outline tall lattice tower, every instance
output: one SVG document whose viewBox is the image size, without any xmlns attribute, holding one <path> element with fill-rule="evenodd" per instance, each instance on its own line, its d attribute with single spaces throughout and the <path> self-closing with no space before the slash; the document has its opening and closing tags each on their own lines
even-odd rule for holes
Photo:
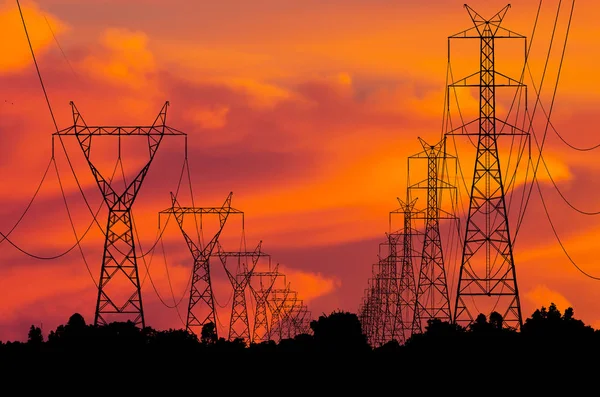
<svg viewBox="0 0 600 397">
<path fill-rule="evenodd" d="M 450 84 L 448 89 L 459 87 L 474 87 L 479 89 L 479 117 L 449 133 L 455 134 L 469 134 L 477 136 L 477 149 L 465 231 L 453 322 L 464 327 L 470 325 L 479 314 L 489 315 L 492 311 L 503 315 L 505 326 L 514 329 L 521 329 L 522 317 L 505 196 L 505 188 L 502 175 L 497 141 L 500 135 L 527 134 L 497 117 L 496 87 L 508 87 L 523 88 L 523 84 L 495 70 L 495 48 L 497 39 L 522 39 L 527 47 L 525 37 L 500 26 L 510 6 L 509 4 L 491 18 L 485 19 L 467 5 L 465 5 L 474 27 L 449 37 L 448 49 L 452 39 L 477 39 L 480 43 L 480 66 L 479 71 Z M 479 127 L 477 132 L 469 132 L 472 125 Z"/>
<path fill-rule="evenodd" d="M 445 138 L 434 145 L 427 144 L 423 139 L 419 138 L 424 151 L 409 157 L 409 162 L 413 159 L 425 159 L 427 163 L 427 178 L 410 186 L 409 189 L 422 189 L 426 190 L 427 204 L 423 216 L 415 215 L 414 219 L 424 218 L 425 224 L 420 268 L 417 279 L 415 314 L 414 318 L 415 324 L 414 329 L 422 333 L 429 319 L 437 319 L 448 322 L 452 322 L 446 270 L 440 233 L 440 219 L 454 219 L 453 215 L 441 209 L 441 203 L 442 195 L 438 193 L 444 189 L 451 189 L 455 187 L 444 181 L 442 174 L 446 161 L 453 156 L 446 154 L 445 145 Z"/>
<path fill-rule="evenodd" d="M 269 255 L 261 251 L 262 241 L 260 241 L 254 251 L 224 251 L 218 241 L 217 244 L 217 254 L 229 279 L 233 289 L 233 295 L 228 340 L 241 339 L 246 343 L 249 344 L 251 340 L 246 294 L 249 281 L 261 257 L 269 257 Z M 237 266 L 235 270 L 230 270 L 226 260 L 231 257 L 237 259 Z M 250 260 L 250 265 L 248 262 L 248 257 Z"/>
<path fill-rule="evenodd" d="M 399 258 L 397 252 L 398 240 L 402 237 L 402 233 L 396 232 L 391 232 L 386 235 L 387 238 L 385 243 L 380 244 L 380 259 L 376 265 L 376 269 L 374 281 L 377 286 L 378 298 L 379 304 L 377 308 L 378 312 L 378 318 L 376 321 L 376 337 L 373 341 L 374 346 L 382 345 L 391 340 L 397 339 L 402 330 L 403 325 L 401 316 L 402 310 L 399 291 L 400 285 L 400 278 L 397 269 L 397 265 Z"/>
<path fill-rule="evenodd" d="M 131 210 L 152 162 L 165 135 L 187 135 L 166 125 L 167 110 L 169 103 L 165 103 L 151 126 L 88 126 L 73 102 L 71 103 L 74 125 L 53 134 L 60 138 L 66 135 L 71 135 L 76 137 L 108 208 L 108 217 L 98 290 L 98 294 L 94 321 L 94 325 L 104 325 L 113 321 L 131 321 L 141 327 L 145 326 L 135 240 Z M 149 159 L 135 177 L 128 183 L 123 191 L 119 191 L 102 173 L 91 160 L 92 137 L 117 137 L 119 141 L 118 161 L 121 161 L 121 137 L 141 136 L 146 138 L 149 151 Z"/>
<path fill-rule="evenodd" d="M 212 287 L 210 259 L 213 254 L 230 213 L 242 216 L 242 226 L 244 222 L 244 212 L 231 207 L 232 191 L 230 193 L 221 207 L 184 207 L 180 205 L 176 197 L 171 193 L 172 207 L 159 212 L 159 220 L 161 214 L 169 214 L 174 216 L 189 249 L 193 259 L 192 275 L 186 323 L 186 330 L 200 337 L 203 326 L 209 323 L 215 324 L 215 331 L 218 337 L 217 317 L 214 296 Z M 201 241 L 194 241 L 184 227 L 184 215 L 205 216 L 209 214 L 218 215 L 219 219 L 219 227 L 210 240 L 203 247 Z"/>
<path fill-rule="evenodd" d="M 281 275 L 278 271 L 279 264 L 277 264 L 274 270 L 269 269 L 266 271 L 256 271 L 251 273 L 249 280 L 248 285 L 254 298 L 255 303 L 254 320 L 252 328 L 251 343 L 257 343 L 266 342 L 271 340 L 271 330 L 269 326 L 268 315 L 268 299 L 277 279 Z"/>
<path fill-rule="evenodd" d="M 399 213 L 403 215 L 403 227 L 401 233 L 392 233 L 392 235 L 396 234 L 395 239 L 395 250 L 393 254 L 400 267 L 397 310 L 396 316 L 397 328 L 396 340 L 400 343 L 404 343 L 415 331 L 415 324 L 414 320 L 416 299 L 416 283 L 414 273 L 414 260 L 416 253 L 413 247 L 413 239 L 417 237 L 418 232 L 413 225 L 413 218 L 419 211 L 415 210 L 416 199 L 404 202 L 398 198 L 400 204 L 400 208 L 392 213 Z M 400 252 L 398 252 L 398 245 L 402 246 Z"/>
</svg>

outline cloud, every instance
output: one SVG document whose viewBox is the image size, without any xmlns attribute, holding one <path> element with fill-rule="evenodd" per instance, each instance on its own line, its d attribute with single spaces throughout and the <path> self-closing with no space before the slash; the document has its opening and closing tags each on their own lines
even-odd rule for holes
<svg viewBox="0 0 600 397">
<path fill-rule="evenodd" d="M 151 74 L 156 71 L 156 64 L 154 56 L 148 48 L 148 36 L 142 31 L 131 31 L 120 28 L 110 28 L 105 31 L 101 40 L 103 51 L 90 55 L 81 61 L 80 67 L 84 69 L 93 76 L 112 83 L 125 85 L 135 89 L 149 88 L 149 79 Z"/>
<path fill-rule="evenodd" d="M 526 292 L 525 293 L 525 297 L 531 301 L 536 309 L 541 309 L 542 306 L 548 308 L 552 302 L 557 306 L 557 309 L 563 312 L 568 308 L 572 306 L 571 302 L 559 292 L 550 289 L 544 285 L 537 285 L 532 289 Z"/>
<path fill-rule="evenodd" d="M 298 292 L 298 298 L 303 300 L 304 304 L 309 304 L 311 300 L 324 296 L 333 292 L 340 287 L 340 280 L 336 277 L 326 277 L 319 273 L 314 273 L 287 267 L 284 265 L 279 266 L 279 272 L 284 274 L 290 285 L 291 290 Z"/>
<path fill-rule="evenodd" d="M 3 1 L 0 5 L 0 36 L 8 39 L 0 40 L 0 51 L 3 55 L 0 59 L 0 72 L 17 72 L 34 63 L 32 57 L 19 10 L 14 1 Z M 28 2 L 20 7 L 21 9 L 31 44 L 37 58 L 47 52 L 54 40 L 53 34 L 57 36 L 66 32 L 70 29 L 63 21 L 41 10 L 35 2 Z"/>
</svg>

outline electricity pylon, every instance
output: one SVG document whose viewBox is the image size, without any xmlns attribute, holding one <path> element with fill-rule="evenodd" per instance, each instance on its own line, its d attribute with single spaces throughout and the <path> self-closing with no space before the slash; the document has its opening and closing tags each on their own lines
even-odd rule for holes
<svg viewBox="0 0 600 397">
<path fill-rule="evenodd" d="M 277 341 L 281 341 L 284 337 L 284 323 L 286 316 L 285 310 L 288 302 L 296 299 L 296 293 L 290 290 L 290 283 L 286 281 L 284 277 L 284 287 L 280 288 L 272 289 L 268 301 L 271 313 L 271 339 Z M 275 336 L 277 340 L 273 339 Z"/>
<path fill-rule="evenodd" d="M 271 330 L 269 326 L 268 317 L 268 303 L 267 301 L 277 278 L 282 275 L 278 271 L 279 264 L 278 263 L 273 271 L 259 272 L 254 272 L 248 277 L 250 277 L 248 285 L 254 298 L 255 304 L 254 322 L 253 322 L 251 342 L 256 343 L 265 342 L 271 339 L 270 334 Z M 253 280 L 257 280 L 258 286 L 253 285 Z"/>
<path fill-rule="evenodd" d="M 268 254 L 261 252 L 262 241 L 261 240 L 254 251 L 223 251 L 221 246 L 217 241 L 217 256 L 219 257 L 233 288 L 233 298 L 228 340 L 241 339 L 248 344 L 251 338 L 247 308 L 246 293 L 246 288 L 253 271 L 257 265 L 259 258 L 268 256 Z M 237 268 L 235 272 L 230 270 L 227 265 L 227 257 L 237 258 Z M 250 258 L 251 264 L 249 265 L 246 258 Z"/>
<path fill-rule="evenodd" d="M 362 330 L 371 346 L 378 346 L 382 343 L 379 337 L 379 325 L 382 323 L 380 314 L 381 312 L 381 297 L 379 285 L 379 280 L 377 276 L 379 272 L 378 263 L 372 265 L 372 277 L 368 279 L 368 286 L 365 290 L 365 294 L 362 305 L 359 309 L 361 325 Z"/>
<path fill-rule="evenodd" d="M 397 270 L 398 256 L 397 251 L 398 239 L 402 237 L 400 233 L 388 233 L 386 243 L 380 244 L 380 251 L 382 246 L 388 246 L 388 252 L 381 255 L 378 264 L 379 270 L 376 275 L 376 281 L 378 285 L 379 300 L 380 304 L 379 309 L 379 320 L 377 323 L 377 335 L 374 341 L 376 346 L 385 344 L 385 343 L 397 338 L 402 329 L 402 320 L 401 316 L 402 310 L 399 291 L 400 285 L 399 274 Z"/>
<path fill-rule="evenodd" d="M 108 217 L 99 283 L 94 325 L 104 325 L 110 322 L 108 317 L 112 317 L 119 321 L 131 321 L 138 326 L 145 327 L 145 323 L 137 261 L 135 238 L 133 228 L 131 209 L 158 149 L 165 135 L 187 135 L 166 125 L 166 118 L 169 102 L 165 103 L 151 126 L 88 126 L 73 102 L 71 103 L 74 125 L 53 134 L 59 136 L 72 135 L 76 137 L 108 208 Z M 122 192 L 117 191 L 94 164 L 91 159 L 92 137 L 115 136 L 119 139 L 118 161 L 121 161 L 121 136 L 146 136 L 149 152 L 149 160 Z"/>
<path fill-rule="evenodd" d="M 455 219 L 453 215 L 441 209 L 441 203 L 442 195 L 437 193 L 443 189 L 454 189 L 454 187 L 442 179 L 442 171 L 447 159 L 455 157 L 446 154 L 445 147 L 445 138 L 433 146 L 428 144 L 422 139 L 418 138 L 424 151 L 409 157 L 409 162 L 413 159 L 427 159 L 427 178 L 410 186 L 409 189 L 425 189 L 427 197 L 427 204 L 423 216 L 415 215 L 414 219 L 424 219 L 425 223 L 420 269 L 417 279 L 415 315 L 414 314 L 415 331 L 422 333 L 429 319 L 437 319 L 447 322 L 452 322 L 445 265 L 439 227 L 440 227 L 440 219 Z"/>
<path fill-rule="evenodd" d="M 403 214 L 403 228 L 401 234 L 398 238 L 397 243 L 402 243 L 402 249 L 401 253 L 395 252 L 398 256 L 400 267 L 398 302 L 398 306 L 397 321 L 399 322 L 398 329 L 398 341 L 402 344 L 415 333 L 414 322 L 416 294 L 416 283 L 414 273 L 414 265 L 413 258 L 416 256 L 413 247 L 413 239 L 417 233 L 413 226 L 413 218 L 419 211 L 415 210 L 416 199 L 409 201 L 403 201 L 398 198 L 400 204 L 400 208 L 394 212 Z"/>
<path fill-rule="evenodd" d="M 448 47 L 450 56 L 450 39 L 477 39 L 480 43 L 480 66 L 478 71 L 449 85 L 448 89 L 459 87 L 475 87 L 479 89 L 479 117 L 469 123 L 449 132 L 449 134 L 477 136 L 477 149 L 462 255 L 453 322 L 458 325 L 469 326 L 479 314 L 488 315 L 495 311 L 503 316 L 505 326 L 512 329 L 519 329 L 523 323 L 505 198 L 505 188 L 501 171 L 497 140 L 502 135 L 529 135 L 496 117 L 496 87 L 513 87 L 520 89 L 525 85 L 495 70 L 495 47 L 497 39 L 523 39 L 527 48 L 526 37 L 500 26 L 510 6 L 506 6 L 491 18 L 485 19 L 466 4 L 465 6 L 474 26 L 449 37 Z M 472 123 L 477 125 L 477 132 L 468 132 Z"/>
<path fill-rule="evenodd" d="M 244 212 L 231 207 L 232 191 L 230 193 L 221 207 L 184 207 L 180 206 L 175 196 L 171 192 L 172 207 L 159 212 L 159 220 L 161 214 L 172 214 L 175 218 L 193 258 L 193 265 L 186 324 L 186 330 L 200 337 L 203 326 L 208 323 L 213 323 L 217 334 L 217 320 L 210 271 L 210 258 L 217 244 L 226 222 L 230 214 L 241 214 L 243 223 Z M 219 216 L 219 228 L 209 242 L 203 247 L 199 247 L 200 243 L 195 243 L 184 228 L 184 218 L 186 214 L 200 215 L 215 214 Z"/>
</svg>

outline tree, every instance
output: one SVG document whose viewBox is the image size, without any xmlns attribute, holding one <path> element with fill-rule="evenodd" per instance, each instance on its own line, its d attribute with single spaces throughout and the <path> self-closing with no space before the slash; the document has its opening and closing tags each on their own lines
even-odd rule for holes
<svg viewBox="0 0 600 397">
<path fill-rule="evenodd" d="M 42 333 L 41 328 L 31 325 L 28 335 L 28 343 L 34 345 L 39 345 L 43 343 L 43 337 Z"/>
<path fill-rule="evenodd" d="M 214 323 L 212 322 L 208 322 L 202 326 L 201 335 L 201 340 L 202 344 L 207 345 L 212 345 L 216 343 L 218 339 L 216 331 L 216 327 Z"/>
<path fill-rule="evenodd" d="M 348 312 L 338 311 L 334 311 L 329 316 L 323 315 L 316 320 L 311 321 L 310 327 L 313 331 L 313 335 L 317 348 L 321 350 L 342 350 L 353 351 L 370 350 L 366 336 L 363 334 L 361 324 L 356 314 Z"/>
</svg>

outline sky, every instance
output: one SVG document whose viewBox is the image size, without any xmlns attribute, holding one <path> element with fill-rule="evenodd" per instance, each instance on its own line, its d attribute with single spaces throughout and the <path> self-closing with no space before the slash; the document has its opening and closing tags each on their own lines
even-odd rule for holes
<svg viewBox="0 0 600 397">
<path fill-rule="evenodd" d="M 143 259 L 139 265 L 146 324 L 157 329 L 184 327 L 192 259 L 175 221 L 159 224 L 158 212 L 172 206 L 170 192 L 176 192 L 181 206 L 220 207 L 231 191 L 233 207 L 244 212 L 244 223 L 234 216 L 224 229 L 223 244 L 252 251 L 258 243 L 315 317 L 337 310 L 357 312 L 385 233 L 390 231 L 389 212 L 398 208 L 397 197 L 406 198 L 407 186 L 423 177 L 423 164 L 406 160 L 423 150 L 418 137 L 431 144 L 439 142 L 447 125 L 445 93 L 449 69 L 454 80 L 478 71 L 479 46 L 452 42 L 451 64 L 448 68 L 448 37 L 473 26 L 462 1 L 369 0 L 293 1 L 268 0 L 246 1 L 70 0 L 20 1 L 45 93 L 40 82 L 15 0 L 0 0 L 0 177 L 0 231 L 11 234 L 0 245 L 0 340 L 24 340 L 31 325 L 41 326 L 45 335 L 77 312 L 93 323 L 107 212 L 95 181 L 74 136 L 52 137 L 56 131 L 73 125 L 71 100 L 88 125 L 150 125 L 168 100 L 166 124 L 186 135 L 164 137 L 132 209 Z M 600 329 L 600 265 L 597 260 L 598 215 L 597 150 L 583 150 L 597 145 L 595 114 L 600 101 L 600 77 L 594 73 L 600 28 L 592 21 L 600 6 L 592 1 L 577 1 L 569 26 L 570 1 L 549 1 L 539 2 L 521 0 L 512 2 L 502 25 L 529 38 L 528 103 L 538 140 L 544 138 L 543 157 L 537 176 L 543 196 L 526 176 L 526 160 L 514 166 L 519 139 L 506 138 L 500 153 L 508 174 L 515 177 L 508 191 L 514 257 L 523 317 L 553 302 L 562 310 L 572 306 L 576 317 Z M 138 137 L 122 138 L 121 159 L 125 180 L 130 180 L 148 161 L 147 143 Z M 448 146 L 458 158 L 467 180 L 458 182 L 459 209 L 466 205 L 475 150 L 466 137 L 454 137 Z M 216 262 L 212 273 L 221 331 L 227 327 L 232 289 L 221 263 Z M 119 163 L 116 137 L 95 138 L 91 156 L 95 166 L 108 176 Z M 497 49 L 497 69 L 519 81 L 525 47 L 521 44 Z M 477 116 L 477 93 L 457 89 L 450 114 L 454 125 Z M 459 250 L 446 238 L 450 302 L 455 298 Z M 467 3 L 485 18 L 493 15 L 507 4 L 496 0 Z M 205 218 L 200 235 L 203 242 L 214 233 L 215 221 Z M 539 159 L 539 148 L 532 139 L 531 161 Z M 507 111 L 509 102 L 499 96 L 499 111 Z M 524 211 L 522 202 L 530 189 L 531 194 Z"/>
</svg>

